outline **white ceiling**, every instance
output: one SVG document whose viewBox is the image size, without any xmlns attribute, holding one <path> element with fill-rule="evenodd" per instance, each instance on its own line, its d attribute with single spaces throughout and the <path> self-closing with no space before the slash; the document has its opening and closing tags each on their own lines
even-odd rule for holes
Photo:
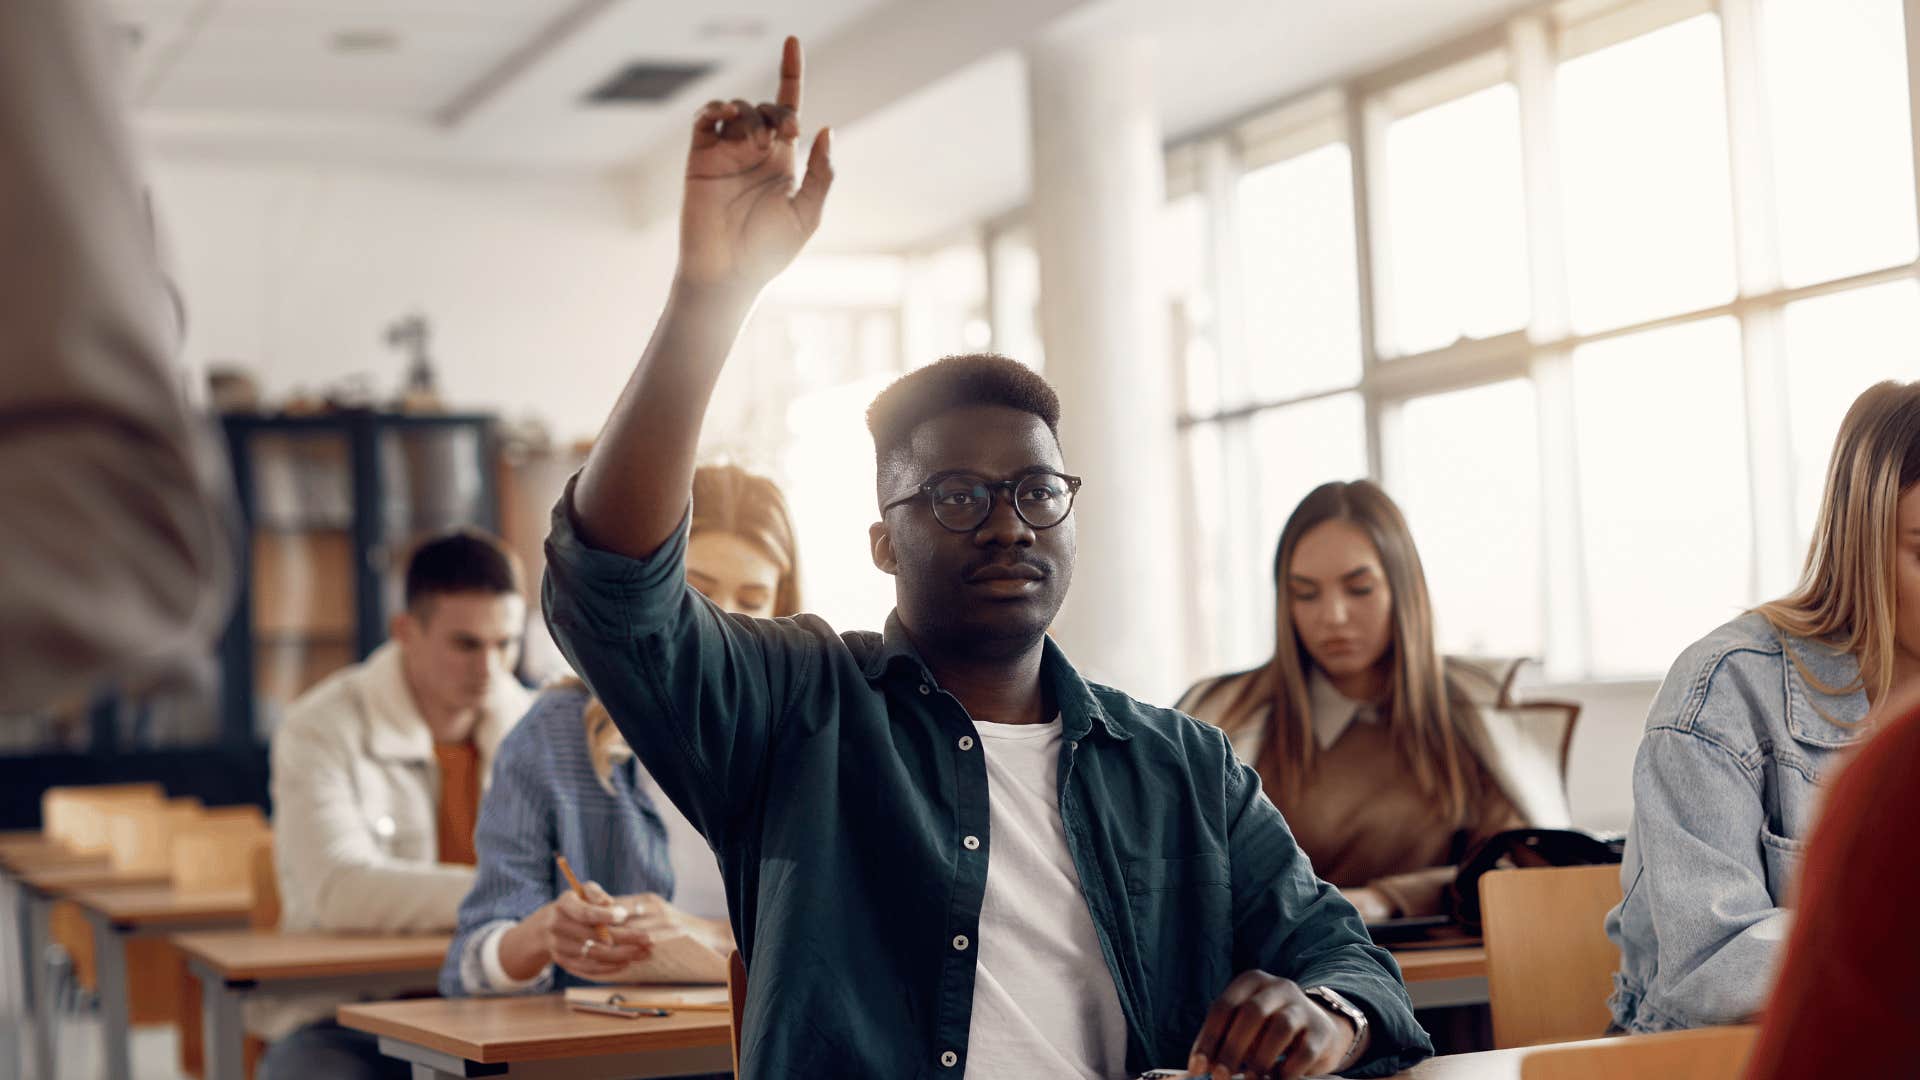
<svg viewBox="0 0 1920 1080">
<path fill-rule="evenodd" d="M 1293 94 L 1388 63 L 1528 5 L 1532 0 L 974 0 L 956 5 L 914 0 L 700 0 L 108 0 L 122 20 L 141 28 L 130 80 L 143 133 L 158 148 L 551 171 L 626 169 L 640 222 L 661 219 L 675 195 L 685 120 L 698 102 L 770 84 L 779 37 L 796 32 L 841 78 L 823 87 L 812 119 L 835 121 L 838 183 L 822 246 L 839 250 L 900 247 L 1024 203 L 1029 184 L 1029 141 L 1021 45 L 1060 12 L 1093 23 L 1121 21 L 1158 42 L 1156 84 L 1165 136 L 1178 138 Z M 632 60 L 700 60 L 718 70 L 660 106 L 596 107 L 581 103 L 586 92 Z M 388 52 L 340 53 L 329 44 L 337 32 L 393 31 L 399 46 Z"/>
<path fill-rule="evenodd" d="M 139 29 L 129 82 L 142 129 L 162 149 L 258 152 L 278 155 L 550 170 L 599 169 L 626 161 L 680 128 L 694 104 L 745 67 L 771 74 L 782 34 L 819 37 L 891 0 L 734 0 L 673 3 L 666 0 L 108 0 L 118 20 Z M 660 105 L 591 105 L 582 100 L 588 92 L 632 61 L 711 62 L 716 72 Z M 387 51 L 343 52 L 332 47 L 335 34 L 390 31 L 398 45 Z"/>
</svg>

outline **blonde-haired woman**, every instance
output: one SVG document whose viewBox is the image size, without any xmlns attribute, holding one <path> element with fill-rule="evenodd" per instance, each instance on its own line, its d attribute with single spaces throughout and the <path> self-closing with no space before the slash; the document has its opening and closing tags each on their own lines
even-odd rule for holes
<svg viewBox="0 0 1920 1080">
<path fill-rule="evenodd" d="M 1308 494 L 1282 529 L 1273 567 L 1279 591 L 1275 654 L 1253 670 L 1203 680 L 1184 695 L 1177 708 L 1225 730 L 1242 760 L 1253 765 L 1319 875 L 1338 886 L 1367 921 L 1439 913 L 1459 859 L 1485 836 L 1531 823 L 1527 796 L 1512 774 L 1520 766 L 1497 760 L 1479 710 L 1495 703 L 1505 674 L 1437 655 L 1427 583 L 1411 534 L 1399 509 L 1375 483 L 1363 481 L 1327 483 Z"/>
<path fill-rule="evenodd" d="M 711 848 L 638 763 L 605 710 L 578 679 L 565 679 L 548 688 L 502 744 L 476 826 L 477 877 L 459 912 L 458 930 L 439 979 L 446 996 L 544 992 L 583 982 L 614 981 L 634 961 L 643 960 L 661 935 L 688 934 L 723 952 L 734 948 L 722 882 Z M 687 582 L 723 610 L 761 618 L 794 615 L 799 605 L 797 554 L 791 522 L 782 496 L 773 482 L 730 465 L 696 470 L 686 564 Z M 585 904 L 572 895 L 554 860 L 563 853 L 594 901 Z M 595 939 L 601 926 L 607 926 L 612 942 Z"/>
<path fill-rule="evenodd" d="M 1756 1014 L 1767 992 L 1787 934 L 1790 884 L 1826 778 L 1842 749 L 1868 732 L 1873 706 L 1911 691 L 1920 674 L 1920 382 L 1873 386 L 1857 399 L 1843 421 L 1827 474 L 1826 488 L 1801 582 L 1794 591 L 1720 627 L 1681 654 L 1655 697 L 1634 766 L 1634 813 L 1622 868 L 1623 901 L 1606 919 L 1606 931 L 1623 952 L 1610 1003 L 1616 1025 L 1636 1033 L 1737 1022 Z"/>
</svg>

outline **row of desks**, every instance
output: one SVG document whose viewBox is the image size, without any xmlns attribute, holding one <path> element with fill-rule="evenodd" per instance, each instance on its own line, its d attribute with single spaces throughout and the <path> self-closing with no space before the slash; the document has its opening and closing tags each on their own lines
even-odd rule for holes
<svg viewBox="0 0 1920 1080">
<path fill-rule="evenodd" d="M 130 1077 L 125 957 L 129 939 L 168 934 L 202 984 L 207 1080 L 238 1080 L 243 1075 L 244 1003 L 252 995 L 314 991 L 380 994 L 432 987 L 449 943 L 448 937 L 293 934 L 241 930 L 251 904 L 244 894 L 179 894 L 163 883 L 114 876 L 104 862 L 0 837 L 0 867 L 21 893 L 24 957 L 39 957 L 47 944 L 47 912 L 55 899 L 72 899 L 86 912 L 96 943 L 108 1080 Z M 384 1052 L 416 1064 L 415 1076 L 631 1077 L 725 1071 L 731 1066 L 727 1014 L 687 1012 L 660 1019 L 618 1019 L 569 1012 L 557 996 L 452 1001 L 427 999 L 344 1006 L 340 1022 L 378 1035 Z M 1416 1007 L 1484 1003 L 1487 999 L 1485 952 L 1478 946 L 1396 952 Z M 22 965 L 23 999 L 31 1009 L 37 1062 L 54 1062 L 54 1019 L 49 992 L 30 963 Z M 1498 1074 L 1434 1072 L 1434 1062 L 1411 1074 L 1423 1080 Z M 0 1076 L 13 1063 L 0 1061 Z"/>
</svg>

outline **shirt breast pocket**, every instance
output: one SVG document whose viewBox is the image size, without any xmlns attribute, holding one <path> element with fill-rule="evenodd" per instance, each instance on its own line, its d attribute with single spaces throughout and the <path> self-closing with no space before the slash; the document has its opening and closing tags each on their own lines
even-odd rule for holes
<svg viewBox="0 0 1920 1080">
<path fill-rule="evenodd" d="M 1777 906 L 1787 906 L 1791 895 L 1790 889 L 1797 874 L 1805 842 L 1780 836 L 1763 826 L 1761 836 L 1768 891 Z"/>
<path fill-rule="evenodd" d="M 1209 1005 L 1232 977 L 1232 900 L 1230 863 L 1223 853 L 1164 859 L 1136 859 L 1125 864 L 1125 881 L 1138 958 L 1144 973 L 1149 1006 L 1172 1039 L 1192 1039 Z"/>
</svg>

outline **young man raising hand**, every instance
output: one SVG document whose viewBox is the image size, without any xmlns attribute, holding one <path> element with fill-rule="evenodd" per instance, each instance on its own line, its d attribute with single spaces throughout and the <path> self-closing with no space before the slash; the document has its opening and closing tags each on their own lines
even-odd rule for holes
<svg viewBox="0 0 1920 1080">
<path fill-rule="evenodd" d="M 1429 1054 L 1390 956 L 1371 945 L 1353 908 L 1315 876 L 1252 771 L 1239 765 L 1218 730 L 1082 679 L 1045 632 L 1068 593 L 1077 548 L 1072 503 L 1083 482 L 1065 470 L 1054 391 L 1029 370 L 999 356 L 952 357 L 905 376 L 873 403 L 879 517 L 868 535 L 874 564 L 896 579 L 897 607 L 883 631 L 837 634 L 817 618 L 755 620 L 724 615 L 683 584 L 688 494 L 700 421 L 729 348 L 761 288 L 793 259 L 817 226 L 832 177 L 829 136 L 822 131 L 797 177 L 801 55 L 789 39 L 774 104 L 712 103 L 697 116 L 689 159 L 678 276 L 654 336 L 587 463 L 555 512 L 544 598 L 559 642 L 663 788 L 703 832 L 719 856 L 748 973 L 743 1075 L 1126 1078 L 1154 1065 L 1290 1077 L 1344 1070 L 1355 1076 L 1390 1075 Z M 1158 513 L 1164 493 L 1129 491 L 1127 477 L 1094 477 L 1093 490 Z"/>
</svg>

